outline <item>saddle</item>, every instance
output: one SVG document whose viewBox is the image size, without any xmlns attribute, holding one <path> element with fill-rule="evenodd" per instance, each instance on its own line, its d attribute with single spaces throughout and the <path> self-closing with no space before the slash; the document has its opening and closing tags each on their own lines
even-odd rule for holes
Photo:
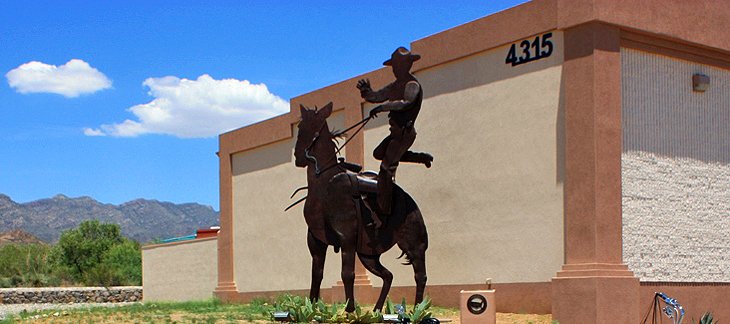
<svg viewBox="0 0 730 324">
<path fill-rule="evenodd" d="M 350 177 L 351 189 L 356 205 L 358 208 L 357 213 L 359 218 L 364 222 L 366 227 L 377 229 L 382 228 L 383 222 L 379 216 L 384 214 L 379 210 L 376 198 L 376 194 L 378 190 L 377 185 L 377 181 L 378 173 L 370 170 L 362 171 L 362 166 L 354 163 L 346 162 L 340 159 L 340 165 L 349 171 L 348 176 Z M 360 209 L 360 201 L 370 211 L 364 214 Z"/>
</svg>

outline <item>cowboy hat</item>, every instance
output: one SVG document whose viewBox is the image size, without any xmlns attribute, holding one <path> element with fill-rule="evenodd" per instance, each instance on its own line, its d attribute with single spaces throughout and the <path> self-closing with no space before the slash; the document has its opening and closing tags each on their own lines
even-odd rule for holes
<svg viewBox="0 0 730 324">
<path fill-rule="evenodd" d="M 388 66 L 392 66 L 392 63 L 397 61 L 398 62 L 406 61 L 410 63 L 414 62 L 420 59 L 420 55 L 416 54 L 412 54 L 409 50 L 403 47 L 398 47 L 392 54 L 390 59 L 385 61 L 382 65 Z"/>
</svg>

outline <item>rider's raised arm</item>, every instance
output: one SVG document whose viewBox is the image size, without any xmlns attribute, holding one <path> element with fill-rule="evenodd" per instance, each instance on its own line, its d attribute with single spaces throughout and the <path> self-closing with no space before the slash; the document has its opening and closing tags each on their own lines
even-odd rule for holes
<svg viewBox="0 0 730 324">
<path fill-rule="evenodd" d="M 387 100 L 388 96 L 389 89 L 391 85 L 389 85 L 377 91 L 373 91 L 371 87 L 368 79 L 362 79 L 358 81 L 357 87 L 361 93 L 361 97 L 368 102 L 375 103 L 381 103 Z"/>
<path fill-rule="evenodd" d="M 399 111 L 407 109 L 417 98 L 420 91 L 420 86 L 418 82 L 414 81 L 411 81 L 406 84 L 404 95 L 404 99 L 400 100 L 390 101 L 378 107 L 378 111 Z"/>
</svg>

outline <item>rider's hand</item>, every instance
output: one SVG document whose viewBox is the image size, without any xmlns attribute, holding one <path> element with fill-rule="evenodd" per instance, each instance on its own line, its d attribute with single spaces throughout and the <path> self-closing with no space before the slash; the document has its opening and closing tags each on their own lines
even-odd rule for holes
<svg viewBox="0 0 730 324">
<path fill-rule="evenodd" d="M 367 93 L 372 91 L 372 90 L 369 79 L 360 79 L 357 84 L 357 88 L 360 90 L 361 94 Z"/>
<path fill-rule="evenodd" d="M 378 113 L 382 112 L 382 106 L 378 106 L 370 110 L 369 114 L 370 118 L 376 118 Z"/>
</svg>

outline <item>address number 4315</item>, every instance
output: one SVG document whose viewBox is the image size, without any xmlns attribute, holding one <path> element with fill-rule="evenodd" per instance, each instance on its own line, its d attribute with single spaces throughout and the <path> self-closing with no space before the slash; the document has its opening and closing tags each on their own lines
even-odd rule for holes
<svg viewBox="0 0 730 324">
<path fill-rule="evenodd" d="M 512 43 L 505 60 L 505 64 L 510 64 L 514 66 L 534 61 L 540 59 L 548 57 L 552 54 L 554 47 L 552 40 L 551 42 L 552 33 L 548 33 L 538 36 L 533 39 L 527 39 L 519 42 L 519 49 L 518 47 L 518 43 Z"/>
</svg>

